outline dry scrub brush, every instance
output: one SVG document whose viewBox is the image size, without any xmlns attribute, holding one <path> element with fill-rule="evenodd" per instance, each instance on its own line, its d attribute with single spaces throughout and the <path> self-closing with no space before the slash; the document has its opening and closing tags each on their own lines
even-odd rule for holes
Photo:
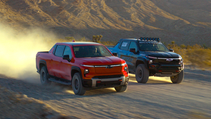
<svg viewBox="0 0 211 119">
<path fill-rule="evenodd" d="M 202 68 L 211 68 L 211 49 L 209 48 L 205 48 L 197 44 L 196 44 L 192 46 L 186 46 L 183 44 L 180 46 L 177 45 L 173 43 L 168 45 L 168 48 L 170 48 L 174 49 L 174 52 L 180 54 L 182 56 L 185 63 L 188 63 L 192 65 L 198 66 Z"/>
</svg>

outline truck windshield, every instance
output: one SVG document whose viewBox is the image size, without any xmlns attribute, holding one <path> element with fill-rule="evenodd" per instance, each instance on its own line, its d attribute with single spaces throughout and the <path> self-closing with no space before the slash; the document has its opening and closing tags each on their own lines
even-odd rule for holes
<svg viewBox="0 0 211 119">
<path fill-rule="evenodd" d="M 141 51 L 158 51 L 165 52 L 170 51 L 161 43 L 139 43 L 139 47 Z"/>
<path fill-rule="evenodd" d="M 112 55 L 104 46 L 100 45 L 94 45 L 90 46 L 73 46 L 74 53 L 76 58 L 91 57 L 99 57 L 112 56 Z"/>
</svg>

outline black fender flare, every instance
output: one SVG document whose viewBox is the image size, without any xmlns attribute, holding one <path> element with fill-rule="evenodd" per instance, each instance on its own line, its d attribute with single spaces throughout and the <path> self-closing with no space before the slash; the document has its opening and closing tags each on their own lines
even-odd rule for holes
<svg viewBox="0 0 211 119">
<path fill-rule="evenodd" d="M 144 64 L 147 69 L 148 69 L 148 64 L 146 59 L 141 57 L 139 57 L 138 59 L 137 57 L 136 66 L 137 68 L 138 64 Z"/>
<path fill-rule="evenodd" d="M 73 77 L 73 75 L 72 74 L 75 72 L 73 71 L 79 72 L 82 77 L 81 69 L 80 68 L 76 66 L 72 66 L 71 68 L 71 77 Z"/>
<path fill-rule="evenodd" d="M 47 64 L 45 60 L 40 60 L 39 63 L 39 67 L 38 71 L 39 73 L 41 69 L 40 65 L 41 67 L 41 64 L 46 66 L 47 68 Z"/>
<path fill-rule="evenodd" d="M 71 69 L 71 83 L 72 81 L 73 75 L 75 72 L 79 72 L 80 76 L 81 75 L 82 80 L 82 84 L 84 87 L 84 81 L 82 77 L 82 73 L 80 68 L 76 66 L 72 66 Z"/>
</svg>

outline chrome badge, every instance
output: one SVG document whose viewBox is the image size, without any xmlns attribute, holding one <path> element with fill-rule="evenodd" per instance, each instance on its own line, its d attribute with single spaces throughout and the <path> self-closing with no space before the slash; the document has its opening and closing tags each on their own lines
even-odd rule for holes
<svg viewBox="0 0 211 119">
<path fill-rule="evenodd" d="M 114 68 L 110 65 L 109 64 L 106 68 L 111 69 L 109 68 Z"/>
<path fill-rule="evenodd" d="M 168 58 L 165 60 L 170 62 L 174 60 L 171 58 Z"/>
</svg>

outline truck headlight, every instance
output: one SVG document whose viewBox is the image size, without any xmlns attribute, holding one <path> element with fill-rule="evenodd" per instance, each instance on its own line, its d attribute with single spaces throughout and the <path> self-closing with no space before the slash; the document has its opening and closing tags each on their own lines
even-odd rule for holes
<svg viewBox="0 0 211 119">
<path fill-rule="evenodd" d="M 149 64 L 152 64 L 153 62 L 153 60 L 149 60 Z"/>
<path fill-rule="evenodd" d="M 181 56 L 179 56 L 179 61 L 180 59 L 179 64 L 183 64 L 183 60 Z"/>
<path fill-rule="evenodd" d="M 96 67 L 93 65 L 85 65 L 81 64 L 81 66 L 88 67 Z"/>
<path fill-rule="evenodd" d="M 86 68 L 84 71 L 84 74 L 88 74 L 89 72 L 88 68 L 87 70 Z"/>
<path fill-rule="evenodd" d="M 127 73 L 128 71 L 128 67 L 124 67 L 124 69 Z"/>
<path fill-rule="evenodd" d="M 181 59 L 179 63 L 179 64 L 183 64 L 183 60 Z"/>
<path fill-rule="evenodd" d="M 152 59 L 157 59 L 157 57 L 150 56 L 146 56 L 147 58 Z"/>
<path fill-rule="evenodd" d="M 123 66 L 127 65 L 128 64 L 124 63 L 122 64 L 120 65 Z"/>
<path fill-rule="evenodd" d="M 183 57 L 179 56 L 179 60 L 182 60 L 182 58 Z"/>
</svg>

